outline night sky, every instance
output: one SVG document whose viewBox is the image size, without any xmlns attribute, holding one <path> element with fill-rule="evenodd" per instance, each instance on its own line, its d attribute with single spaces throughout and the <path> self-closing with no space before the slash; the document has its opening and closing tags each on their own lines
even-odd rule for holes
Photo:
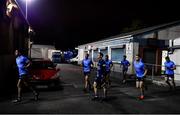
<svg viewBox="0 0 180 115">
<path fill-rule="evenodd" d="M 74 48 L 75 46 L 105 38 L 110 36 L 117 35 L 122 33 L 123 28 L 131 27 L 133 21 L 137 21 L 140 22 L 142 27 L 146 27 L 173 21 L 180 19 L 179 11 L 179 7 L 177 2 L 172 0 L 168 3 L 166 0 L 162 1 L 154 0 L 31 0 L 34 1 L 30 3 L 28 9 L 28 17 L 29 21 L 36 32 L 35 43 L 50 44 L 55 44 L 57 48 L 62 49 Z"/>
</svg>

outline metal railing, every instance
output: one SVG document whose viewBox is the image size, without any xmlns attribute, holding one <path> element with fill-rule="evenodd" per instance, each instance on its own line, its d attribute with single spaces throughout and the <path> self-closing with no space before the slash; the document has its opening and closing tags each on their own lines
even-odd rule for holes
<svg viewBox="0 0 180 115">
<path fill-rule="evenodd" d="M 147 69 L 150 69 L 148 67 L 150 67 L 151 67 L 150 71 L 151 69 L 151 79 L 154 80 L 155 74 L 155 70 L 157 67 L 161 68 L 160 70 L 162 70 L 159 72 L 162 72 L 158 74 L 161 75 L 165 75 L 165 68 L 163 71 L 162 68 L 162 67 L 166 67 L 163 65 L 159 65 L 155 64 L 145 63 L 146 67 L 147 65 Z M 176 69 L 180 67 L 180 65 L 176 65 Z M 177 72 L 173 73 L 176 75 L 180 75 L 180 73 L 175 73 Z"/>
<path fill-rule="evenodd" d="M 148 70 L 148 75 L 146 76 L 150 76 L 150 80 L 152 81 L 156 78 L 154 77 L 157 77 L 165 75 L 165 70 L 166 69 L 162 70 L 162 67 L 166 67 L 163 65 L 154 64 L 148 63 L 144 63 L 146 67 Z M 118 66 L 115 66 L 118 67 L 119 65 L 120 71 L 117 72 L 123 72 L 121 70 L 123 69 L 121 68 L 120 67 L 120 63 L 115 63 L 114 62 L 114 66 L 115 64 Z M 115 72 L 115 68 L 113 65 L 111 72 L 112 71 Z M 175 72 L 174 74 L 176 75 L 180 75 L 180 73 Z M 176 65 L 176 69 L 180 67 L 180 65 Z M 134 66 L 132 69 L 134 70 Z M 132 63 L 131 66 L 133 66 Z"/>
</svg>

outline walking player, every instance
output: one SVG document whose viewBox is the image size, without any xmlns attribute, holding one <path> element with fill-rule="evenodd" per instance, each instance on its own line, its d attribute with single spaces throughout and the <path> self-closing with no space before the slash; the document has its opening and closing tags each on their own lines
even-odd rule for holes
<svg viewBox="0 0 180 115">
<path fill-rule="evenodd" d="M 102 100 L 105 100 L 107 95 L 106 85 L 105 78 L 105 74 L 106 64 L 104 60 L 101 58 L 103 58 L 103 54 L 101 52 L 98 54 L 98 58 L 97 71 L 97 76 L 95 78 L 93 86 L 94 86 L 94 96 L 93 100 L 99 99 L 98 98 L 98 97 L 97 93 L 98 89 L 103 88 L 103 95 L 104 93 Z"/>
<path fill-rule="evenodd" d="M 84 75 L 84 79 L 85 85 L 83 91 L 86 92 L 87 92 L 87 88 L 89 85 L 89 90 L 91 90 L 91 84 L 89 78 L 91 70 L 92 65 L 93 67 L 93 63 L 89 58 L 89 54 L 87 54 L 86 53 L 85 58 L 82 62 L 83 69 Z"/>
<path fill-rule="evenodd" d="M 13 103 L 21 102 L 21 99 L 22 95 L 21 97 L 22 90 L 22 86 L 23 84 L 27 87 L 32 91 L 34 95 L 34 98 L 37 102 L 38 98 L 38 93 L 34 90 L 32 86 L 29 85 L 28 80 L 29 82 L 28 69 L 26 69 L 30 66 L 30 62 L 28 58 L 26 56 L 22 55 L 22 51 L 18 50 L 15 51 L 16 58 L 16 62 L 18 69 L 19 75 L 19 79 L 17 84 L 18 92 L 18 98 L 12 102 L 15 102 Z"/>
<path fill-rule="evenodd" d="M 140 56 L 141 55 L 136 55 L 136 58 L 134 62 L 134 66 L 136 74 L 136 87 L 140 90 L 140 94 L 139 99 L 144 99 L 144 79 L 147 73 L 147 69 L 145 67 L 144 63 L 141 61 Z"/>
<path fill-rule="evenodd" d="M 166 58 L 165 56 L 166 62 L 164 63 L 165 67 L 165 71 L 166 77 L 165 76 L 166 80 L 166 82 L 169 86 L 171 91 L 173 89 L 171 88 L 175 89 L 176 85 L 175 86 L 174 75 L 174 71 L 176 68 L 176 66 L 173 61 L 172 62 L 168 56 Z M 172 86 L 169 81 L 170 77 L 173 85 L 173 87 Z"/>
<path fill-rule="evenodd" d="M 106 81 L 106 83 L 108 86 L 108 88 L 111 84 L 110 75 L 111 69 L 113 65 L 112 61 L 110 59 L 109 61 L 109 56 L 107 54 L 105 57 L 106 68 L 105 75 L 106 79 L 105 77 Z"/>
<path fill-rule="evenodd" d="M 126 54 L 125 56 L 124 54 L 123 59 L 121 62 L 120 67 L 122 66 L 123 73 L 122 71 L 123 75 L 123 83 L 127 82 L 126 81 L 126 76 L 128 69 L 128 68 L 130 65 L 129 61 L 127 60 L 126 59 Z"/>
</svg>

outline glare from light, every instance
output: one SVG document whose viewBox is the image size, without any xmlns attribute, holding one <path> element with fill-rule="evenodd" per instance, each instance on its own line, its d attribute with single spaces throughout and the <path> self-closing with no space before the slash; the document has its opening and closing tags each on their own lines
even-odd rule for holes
<svg viewBox="0 0 180 115">
<path fill-rule="evenodd" d="M 27 1 L 27 3 L 31 3 L 35 1 L 36 0 L 21 0 L 21 1 L 26 3 Z"/>
</svg>

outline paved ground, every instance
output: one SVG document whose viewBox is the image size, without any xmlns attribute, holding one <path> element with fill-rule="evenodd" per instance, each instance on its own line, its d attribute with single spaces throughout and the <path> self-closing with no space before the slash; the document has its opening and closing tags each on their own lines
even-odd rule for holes
<svg viewBox="0 0 180 115">
<path fill-rule="evenodd" d="M 10 95 L 6 97 L 0 97 L 0 113 L 80 113 L 115 113 L 113 114 L 122 113 L 132 113 L 137 114 L 142 113 L 140 114 L 150 113 L 148 114 L 155 113 L 180 113 L 179 104 L 180 106 L 180 88 L 178 87 L 176 92 L 168 92 L 167 87 L 161 86 L 154 84 L 149 84 L 148 89 L 146 92 L 146 98 L 141 101 L 137 99 L 138 93 L 135 87 L 135 82 L 132 80 L 125 84 L 121 84 L 121 78 L 120 74 L 116 73 L 112 73 L 112 86 L 108 93 L 108 100 L 104 102 L 95 101 L 91 101 L 92 93 L 93 92 L 84 94 L 82 90 L 83 88 L 83 84 L 81 68 L 77 66 L 66 64 L 62 64 L 58 66 L 61 68 L 61 82 L 62 80 L 61 86 L 57 89 L 51 90 L 53 89 L 40 89 L 40 99 L 37 103 L 32 100 L 32 94 L 29 92 L 25 92 L 23 96 L 24 97 L 22 102 L 18 104 L 11 103 L 11 101 L 16 95 Z M 94 71 L 91 76 L 92 77 L 96 76 L 95 75 Z"/>
</svg>

